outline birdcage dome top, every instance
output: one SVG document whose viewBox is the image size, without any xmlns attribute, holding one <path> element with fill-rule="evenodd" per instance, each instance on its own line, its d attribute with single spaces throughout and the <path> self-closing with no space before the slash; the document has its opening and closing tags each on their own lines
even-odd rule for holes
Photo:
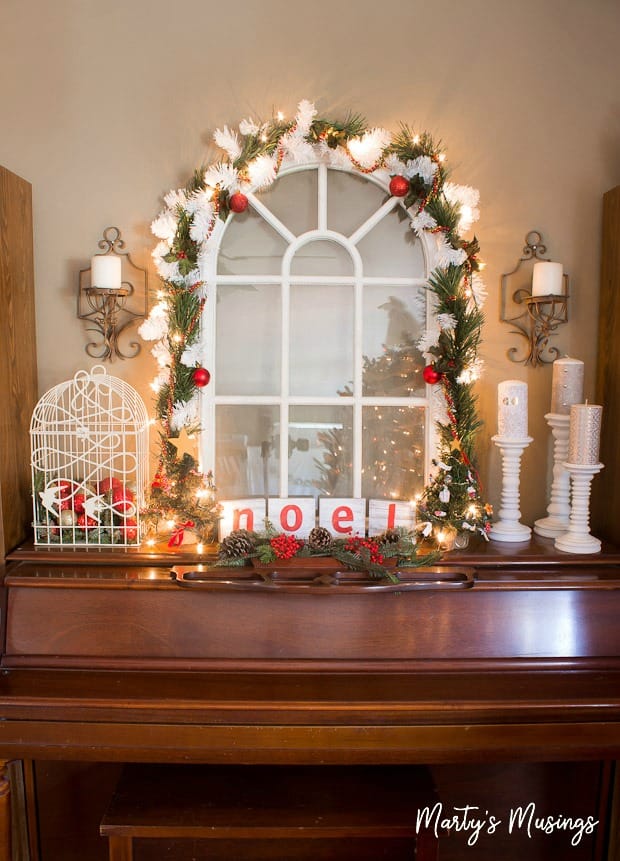
<svg viewBox="0 0 620 861">
<path fill-rule="evenodd" d="M 124 381 L 108 374 L 104 366 L 96 365 L 89 371 L 80 369 L 71 380 L 65 381 L 49 389 L 40 399 L 34 409 L 31 421 L 31 432 L 54 428 L 69 430 L 84 425 L 89 427 L 142 428 L 148 425 L 148 414 L 143 401 L 134 388 Z"/>
</svg>

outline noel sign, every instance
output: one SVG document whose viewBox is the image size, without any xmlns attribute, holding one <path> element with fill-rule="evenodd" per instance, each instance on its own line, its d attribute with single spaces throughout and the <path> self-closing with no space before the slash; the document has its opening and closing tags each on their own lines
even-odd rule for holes
<svg viewBox="0 0 620 861">
<path fill-rule="evenodd" d="M 231 532 L 241 529 L 256 531 L 262 528 L 266 517 L 277 531 L 305 539 L 316 524 L 316 505 L 313 497 L 254 499 L 221 500 L 220 541 Z M 368 535 L 378 535 L 389 529 L 402 528 L 410 530 L 415 526 L 415 504 L 409 501 L 371 500 L 360 498 L 319 498 L 318 525 L 327 529 L 338 538 L 366 533 L 366 511 L 368 502 Z"/>
</svg>

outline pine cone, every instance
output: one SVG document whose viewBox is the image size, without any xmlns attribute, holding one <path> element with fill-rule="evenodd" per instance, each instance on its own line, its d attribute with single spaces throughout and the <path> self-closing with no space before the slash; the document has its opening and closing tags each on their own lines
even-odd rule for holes
<svg viewBox="0 0 620 861">
<path fill-rule="evenodd" d="M 219 549 L 219 556 L 223 559 L 232 559 L 241 558 L 252 553 L 255 547 L 255 540 L 253 534 L 246 530 L 237 530 L 232 532 L 221 541 Z"/>
<path fill-rule="evenodd" d="M 378 544 L 395 544 L 399 542 L 401 538 L 399 531 L 395 529 L 388 529 L 381 535 L 377 537 Z"/>
<path fill-rule="evenodd" d="M 308 545 L 312 550 L 321 551 L 327 550 L 331 547 L 333 539 L 329 531 L 323 527 L 314 527 L 310 532 L 308 538 Z"/>
</svg>

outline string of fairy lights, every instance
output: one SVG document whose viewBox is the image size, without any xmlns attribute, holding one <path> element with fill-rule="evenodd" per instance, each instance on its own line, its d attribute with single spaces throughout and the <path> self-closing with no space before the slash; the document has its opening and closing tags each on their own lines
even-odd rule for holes
<svg viewBox="0 0 620 861">
<path fill-rule="evenodd" d="M 425 357 L 424 380 L 431 387 L 439 384 L 448 406 L 446 422 L 439 422 L 439 444 L 434 473 L 417 503 L 422 528 L 450 525 L 486 534 L 489 518 L 480 497 L 480 483 L 474 465 L 474 437 L 478 424 L 472 387 L 480 375 L 483 366 L 477 355 L 485 294 L 477 241 L 463 238 L 479 215 L 477 190 L 448 181 L 445 152 L 428 132 L 416 132 L 404 124 L 395 133 L 379 127 L 369 127 L 362 117 L 354 113 L 341 120 L 321 117 L 312 101 L 302 100 L 290 121 L 280 112 L 265 122 L 244 118 L 236 130 L 225 126 L 213 135 L 223 155 L 209 166 L 198 169 L 184 188 L 173 189 L 164 196 L 164 208 L 151 225 L 159 241 L 152 254 L 162 283 L 157 302 L 140 328 L 141 337 L 151 343 L 159 371 L 152 383 L 160 429 L 160 452 L 157 472 L 151 488 L 149 512 L 153 533 L 163 525 L 174 541 L 185 529 L 195 531 L 202 542 L 213 539 L 219 514 L 212 476 L 200 474 L 196 437 L 199 428 L 200 392 L 210 381 L 210 370 L 203 365 L 204 346 L 200 337 L 200 320 L 212 286 L 204 279 L 211 259 L 217 254 L 218 224 L 248 209 L 250 194 L 258 194 L 271 186 L 283 168 L 317 161 L 381 180 L 392 196 L 401 198 L 415 233 L 429 232 L 435 236 L 438 265 L 428 281 L 435 309 L 434 320 L 416 346 Z"/>
</svg>

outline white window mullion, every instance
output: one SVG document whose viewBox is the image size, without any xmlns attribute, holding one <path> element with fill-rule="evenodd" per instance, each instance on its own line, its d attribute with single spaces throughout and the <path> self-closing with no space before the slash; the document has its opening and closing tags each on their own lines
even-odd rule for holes
<svg viewBox="0 0 620 861">
<path fill-rule="evenodd" d="M 362 380 L 363 366 L 362 345 L 363 323 L 363 288 L 361 266 L 361 260 L 356 267 L 356 281 L 354 289 L 354 370 L 353 389 L 354 393 L 353 420 L 353 496 L 358 498 L 362 497 L 362 428 L 363 424 L 362 401 Z"/>
<path fill-rule="evenodd" d="M 325 164 L 320 164 L 318 168 L 318 228 L 321 232 L 327 230 L 327 202 L 328 198 L 327 181 L 327 168 Z"/>
<path fill-rule="evenodd" d="M 380 221 L 398 205 L 398 198 L 391 197 L 365 221 L 349 236 L 349 240 L 353 245 L 357 245 L 363 237 L 367 235 Z"/>
<path fill-rule="evenodd" d="M 243 274 L 245 275 L 218 275 L 217 282 L 221 285 L 247 285 L 249 281 L 253 284 L 281 284 L 281 278 L 280 274 L 268 275 Z M 419 287 L 427 285 L 427 278 L 414 278 L 391 276 L 380 277 L 376 276 L 365 276 L 363 280 L 364 285 Z M 290 283 L 297 284 L 314 284 L 321 285 L 325 283 L 325 275 L 290 275 Z M 329 277 L 330 284 L 341 285 L 355 284 L 355 276 L 334 275 Z M 320 237 L 333 238 L 333 234 L 328 234 L 323 235 L 315 234 Z"/>
<path fill-rule="evenodd" d="M 199 449 L 199 467 L 203 473 L 211 471 L 215 475 L 216 444 L 216 418 L 215 397 L 217 389 L 216 346 L 216 320 L 217 292 L 219 288 L 217 276 L 217 260 L 216 255 L 209 255 L 206 264 L 206 271 L 201 271 L 201 276 L 206 285 L 213 285 L 207 289 L 206 300 L 200 323 L 201 329 L 201 343 L 203 350 L 203 365 L 214 375 L 210 386 L 202 389 L 200 395 L 200 416 L 201 438 Z"/>
<path fill-rule="evenodd" d="M 248 192 L 247 196 L 251 205 L 263 218 L 288 244 L 295 240 L 294 234 L 276 217 L 274 213 L 270 210 L 257 198 L 255 194 Z"/>
<path fill-rule="evenodd" d="M 282 261 L 281 308 L 282 320 L 281 347 L 280 436 L 279 456 L 280 476 L 279 484 L 280 488 L 279 494 L 281 498 L 288 498 L 288 440 L 290 380 L 290 264 L 292 257 L 290 246 Z"/>
</svg>

